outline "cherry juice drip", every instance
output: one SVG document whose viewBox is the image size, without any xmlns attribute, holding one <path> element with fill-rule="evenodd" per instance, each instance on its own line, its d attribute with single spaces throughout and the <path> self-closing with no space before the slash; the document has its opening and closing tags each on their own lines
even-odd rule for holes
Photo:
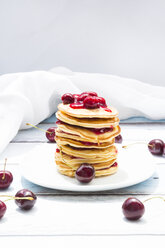
<svg viewBox="0 0 165 248">
<path fill-rule="evenodd" d="M 114 164 L 110 166 L 105 168 L 99 169 L 97 170 L 103 170 L 108 169 L 112 167 L 117 167 L 118 165 L 118 163 L 116 161 Z"/>
<path fill-rule="evenodd" d="M 98 135 L 101 134 L 103 134 L 107 132 L 112 132 L 113 131 L 113 127 L 109 127 L 111 128 L 92 128 L 91 131 Z"/>
</svg>

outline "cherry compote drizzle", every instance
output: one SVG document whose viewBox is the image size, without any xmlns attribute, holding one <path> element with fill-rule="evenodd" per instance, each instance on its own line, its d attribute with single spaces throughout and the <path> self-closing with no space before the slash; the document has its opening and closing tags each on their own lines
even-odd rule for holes
<svg viewBox="0 0 165 248">
<path fill-rule="evenodd" d="M 84 103 L 82 102 L 77 102 L 70 104 L 70 107 L 74 109 L 83 109 L 84 107 Z"/>
<path fill-rule="evenodd" d="M 109 127 L 111 128 L 91 128 L 91 131 L 96 134 L 98 135 L 103 134 L 107 132 L 112 132 L 113 131 L 113 127 Z"/>
</svg>

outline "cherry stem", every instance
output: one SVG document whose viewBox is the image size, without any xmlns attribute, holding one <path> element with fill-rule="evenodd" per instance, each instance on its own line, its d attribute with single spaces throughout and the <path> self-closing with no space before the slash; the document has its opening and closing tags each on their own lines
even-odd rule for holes
<svg viewBox="0 0 165 248">
<path fill-rule="evenodd" d="M 25 124 L 28 125 L 40 130 L 50 134 L 54 133 L 52 132 L 50 132 L 36 126 L 32 124 L 28 123 Z"/>
<path fill-rule="evenodd" d="M 5 158 L 4 168 L 3 177 L 2 175 L 2 180 L 6 179 L 5 178 L 5 171 L 7 160 L 7 158 Z"/>
<path fill-rule="evenodd" d="M 149 146 L 149 147 L 153 147 L 153 145 L 148 144 L 145 142 L 134 142 L 136 143 L 132 143 L 127 145 L 122 146 L 122 148 L 128 148 L 130 146 L 137 144 L 145 144 Z"/>
<path fill-rule="evenodd" d="M 143 203 L 150 200 L 157 198 L 158 199 L 163 199 L 161 200 L 165 201 L 165 198 L 164 198 L 160 196 L 154 196 L 152 197 L 147 199 L 143 201 Z"/>
<path fill-rule="evenodd" d="M 4 201 L 5 202 L 11 200 L 22 200 L 20 199 L 27 200 L 34 200 L 34 198 L 32 197 L 18 197 L 6 195 L 0 195 L 0 197 L 7 197 L 9 198 Z"/>
</svg>

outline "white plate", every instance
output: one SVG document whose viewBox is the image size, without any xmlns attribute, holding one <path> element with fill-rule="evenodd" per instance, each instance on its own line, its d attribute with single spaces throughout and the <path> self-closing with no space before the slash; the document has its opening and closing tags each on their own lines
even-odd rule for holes
<svg viewBox="0 0 165 248">
<path fill-rule="evenodd" d="M 56 145 L 54 144 L 42 144 L 38 145 L 24 157 L 21 163 L 21 167 L 22 175 L 28 180 L 35 184 L 49 188 L 62 190 L 73 191 L 99 191 L 116 189 L 134 185 L 143 181 L 151 177 L 154 172 L 155 168 L 152 157 L 147 148 L 147 146 L 140 145 L 136 145 L 131 147 L 127 149 L 123 149 L 119 144 L 118 147 L 119 152 L 118 159 L 119 168 L 117 173 L 113 175 L 94 179 L 88 184 L 82 184 L 78 182 L 75 178 L 70 178 L 66 176 L 60 174 L 57 170 L 56 165 L 54 161 L 54 156 Z"/>
</svg>

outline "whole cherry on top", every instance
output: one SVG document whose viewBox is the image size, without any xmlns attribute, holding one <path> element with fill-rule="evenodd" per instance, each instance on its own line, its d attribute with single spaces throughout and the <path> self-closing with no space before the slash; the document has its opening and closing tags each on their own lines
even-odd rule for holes
<svg viewBox="0 0 165 248">
<path fill-rule="evenodd" d="M 106 108 L 107 106 L 105 99 L 103 97 L 99 97 L 97 93 L 95 92 L 84 92 L 80 94 L 75 94 L 67 93 L 62 96 L 61 99 L 64 105 L 65 104 L 70 104 L 70 107 L 76 109 L 84 108 L 87 109 L 96 109 L 102 107 L 102 108 Z"/>
<path fill-rule="evenodd" d="M 6 171 L 5 168 L 6 168 L 7 158 L 5 160 L 4 166 L 4 170 L 1 170 L 0 173 L 0 189 L 5 189 L 9 187 L 13 180 L 13 176 L 11 172 L 10 171 Z"/>
</svg>

